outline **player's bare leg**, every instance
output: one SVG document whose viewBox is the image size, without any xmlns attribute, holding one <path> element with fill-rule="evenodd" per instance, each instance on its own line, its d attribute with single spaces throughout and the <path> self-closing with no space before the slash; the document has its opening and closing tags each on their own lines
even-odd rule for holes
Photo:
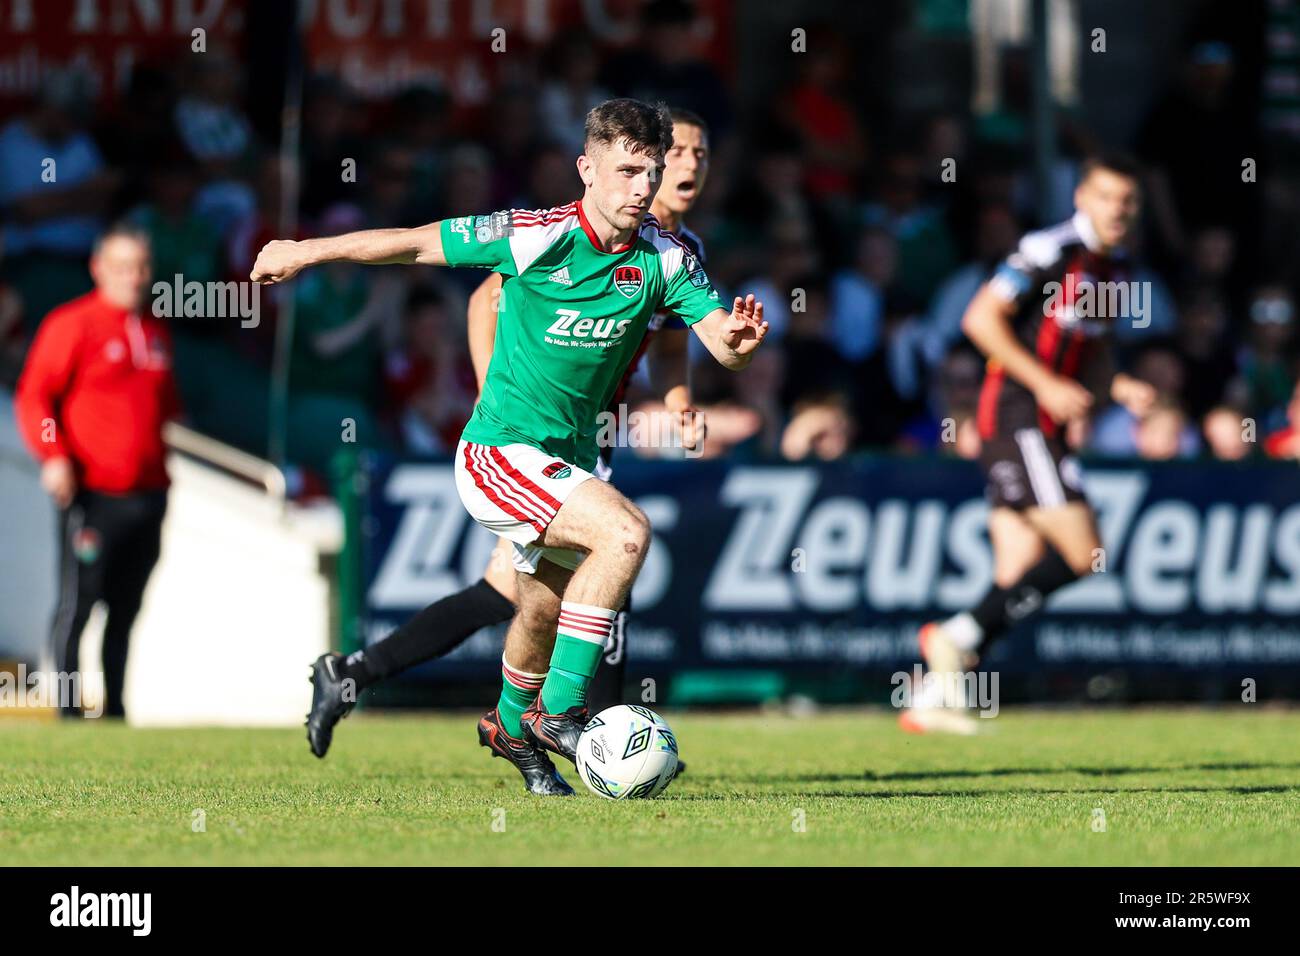
<svg viewBox="0 0 1300 956">
<path fill-rule="evenodd" d="M 521 716 L 537 696 L 545 680 L 564 590 L 572 573 L 542 558 L 533 574 L 519 572 L 516 578 L 518 610 L 507 632 L 502 662 L 503 689 L 497 706 L 480 720 L 478 730 L 480 743 L 515 765 L 521 773 L 530 792 L 541 795 L 572 795 L 573 791 L 559 774 L 543 749 L 526 739 L 522 731 Z"/>
<path fill-rule="evenodd" d="M 995 582 L 989 593 L 973 611 L 960 614 L 940 624 L 923 627 L 919 640 L 929 668 L 938 673 L 973 669 L 980 653 L 1014 625 L 1041 610 L 1050 594 L 1092 571 L 1100 546 L 1094 514 L 1085 502 L 1077 501 L 1047 509 L 1035 507 L 1019 512 L 1009 508 L 996 508 L 990 517 L 990 533 L 995 555 Z M 909 731 L 941 730 L 959 733 L 974 733 L 974 727 L 951 719 L 945 711 L 960 712 L 965 701 L 953 700 L 950 693 L 938 701 L 928 699 L 929 711 L 918 708 L 901 716 L 900 724 Z"/>
<path fill-rule="evenodd" d="M 1012 587 L 1044 554 L 1044 542 L 1039 532 L 1023 513 L 1012 508 L 998 507 L 990 512 L 988 526 L 994 561 L 994 586 L 1004 588 Z M 968 735 L 977 732 L 978 724 L 965 710 L 965 700 L 953 700 L 950 685 L 942 681 L 928 693 L 913 691 L 919 696 L 914 707 L 904 710 L 900 717 L 900 726 L 911 733 L 944 732 Z M 924 625 L 918 635 L 918 641 L 928 672 L 938 675 L 961 673 L 973 669 L 978 661 L 977 655 L 954 644 L 939 621 Z"/>
<path fill-rule="evenodd" d="M 572 759 L 578 738 L 587 721 L 586 689 L 595 673 L 613 624 L 645 559 L 650 540 L 650 525 L 644 513 L 609 484 L 592 478 L 573 490 L 539 540 L 546 547 L 585 551 L 587 556 L 569 580 L 558 613 L 558 625 L 547 677 L 535 704 L 523 715 L 524 734 L 538 746 Z"/>
<path fill-rule="evenodd" d="M 445 596 L 429 605 L 381 640 L 345 657 L 333 651 L 320 656 L 312 666 L 313 698 L 306 722 L 308 742 L 314 755 L 323 759 L 331 746 L 334 728 L 354 707 L 361 692 L 401 672 L 448 654 L 479 630 L 511 620 L 515 612 L 516 590 L 511 544 L 499 539 L 480 580 L 457 592 Z"/>
<path fill-rule="evenodd" d="M 1083 576 L 1092 572 L 1097 558 L 1101 551 L 1101 544 L 1094 513 L 1086 502 L 1072 502 L 1065 505 L 1049 509 L 1031 508 L 1026 510 L 1025 517 L 1045 542 L 1056 551 L 1077 576 Z"/>
<path fill-rule="evenodd" d="M 508 601 L 518 606 L 517 574 L 512 561 L 513 547 L 510 542 L 499 537 L 484 570 L 483 579 Z"/>
</svg>

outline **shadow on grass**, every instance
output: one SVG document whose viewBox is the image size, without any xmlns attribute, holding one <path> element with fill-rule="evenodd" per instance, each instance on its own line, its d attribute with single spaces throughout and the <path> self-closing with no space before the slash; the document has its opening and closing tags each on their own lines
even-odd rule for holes
<svg viewBox="0 0 1300 956">
<path fill-rule="evenodd" d="M 1146 773 L 1300 769 L 1300 762 L 1214 762 L 1176 765 L 1114 766 L 1004 767 L 1000 768 L 911 771 L 880 773 L 868 770 L 858 774 L 835 774 L 775 775 L 768 777 L 724 778 L 738 782 L 763 784 L 828 783 L 860 781 L 873 782 L 894 782 L 993 777 L 1074 774 L 1102 777 Z"/>
</svg>

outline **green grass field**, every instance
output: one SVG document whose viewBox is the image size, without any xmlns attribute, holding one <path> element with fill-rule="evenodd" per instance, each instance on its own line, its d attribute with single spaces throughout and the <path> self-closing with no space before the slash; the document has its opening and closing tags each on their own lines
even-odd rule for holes
<svg viewBox="0 0 1300 956">
<path fill-rule="evenodd" d="M 1221 710 L 1004 711 L 987 735 L 967 739 L 904 736 L 884 711 L 832 711 L 812 718 L 668 712 L 690 771 L 656 801 L 614 803 L 581 792 L 577 799 L 537 799 L 524 793 L 514 770 L 476 745 L 471 714 L 399 717 L 356 715 L 343 723 L 327 760 L 313 759 L 299 730 L 141 730 L 96 723 L 0 722 L 0 862 L 10 865 L 431 864 L 985 864 L 1252 865 L 1300 863 L 1300 712 L 1241 705 Z M 1104 812 L 1105 832 L 1094 832 L 1095 811 Z"/>
</svg>

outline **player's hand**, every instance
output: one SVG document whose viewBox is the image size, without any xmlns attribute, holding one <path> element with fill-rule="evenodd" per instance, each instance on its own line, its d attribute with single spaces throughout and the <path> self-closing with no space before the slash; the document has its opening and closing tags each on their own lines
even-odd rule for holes
<svg viewBox="0 0 1300 956">
<path fill-rule="evenodd" d="M 271 240 L 259 252 L 250 274 L 252 281 L 264 284 L 275 284 L 289 280 L 306 266 L 310 264 L 303 252 L 301 243 L 291 240 Z"/>
<path fill-rule="evenodd" d="M 1113 400 L 1124 407 L 1137 418 L 1143 418 L 1149 413 L 1158 396 L 1155 387 L 1146 382 L 1120 372 L 1113 377 L 1110 393 Z"/>
<path fill-rule="evenodd" d="M 1062 423 L 1085 416 L 1093 403 L 1092 393 L 1077 381 L 1061 376 L 1052 376 L 1034 392 L 1036 401 L 1055 422 Z"/>
<path fill-rule="evenodd" d="M 59 509 L 66 509 L 72 501 L 77 491 L 77 484 L 74 470 L 71 461 L 65 457 L 54 457 L 45 461 L 40 472 L 40 482 L 42 487 L 51 497 Z"/>
<path fill-rule="evenodd" d="M 692 405 L 688 405 L 676 411 L 678 425 L 682 438 L 683 447 L 689 451 L 702 451 L 707 432 L 707 422 L 705 413 Z"/>
<path fill-rule="evenodd" d="M 763 320 L 763 305 L 751 293 L 743 300 L 737 296 L 734 300 L 733 308 L 730 314 L 720 327 L 720 337 L 722 344 L 736 354 L 745 355 L 754 352 L 767 333 L 768 323 Z"/>
</svg>

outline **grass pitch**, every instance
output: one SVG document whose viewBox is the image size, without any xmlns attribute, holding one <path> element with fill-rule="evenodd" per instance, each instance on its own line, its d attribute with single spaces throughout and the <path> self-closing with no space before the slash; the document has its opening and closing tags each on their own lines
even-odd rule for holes
<svg viewBox="0 0 1300 956">
<path fill-rule="evenodd" d="M 174 729 L 141 730 L 95 722 L 0 722 L 0 862 L 9 865 L 798 864 L 1295 865 L 1300 859 L 1300 712 L 1241 705 L 1220 710 L 1004 711 L 986 736 L 967 738 L 905 736 L 884 711 L 831 711 L 810 718 L 667 712 L 690 768 L 659 800 L 615 803 L 593 797 L 568 773 L 581 795 L 573 800 L 528 797 L 513 769 L 475 744 L 473 715 L 387 717 L 358 714 L 342 722 L 327 760 L 312 758 L 301 730 Z"/>
</svg>

